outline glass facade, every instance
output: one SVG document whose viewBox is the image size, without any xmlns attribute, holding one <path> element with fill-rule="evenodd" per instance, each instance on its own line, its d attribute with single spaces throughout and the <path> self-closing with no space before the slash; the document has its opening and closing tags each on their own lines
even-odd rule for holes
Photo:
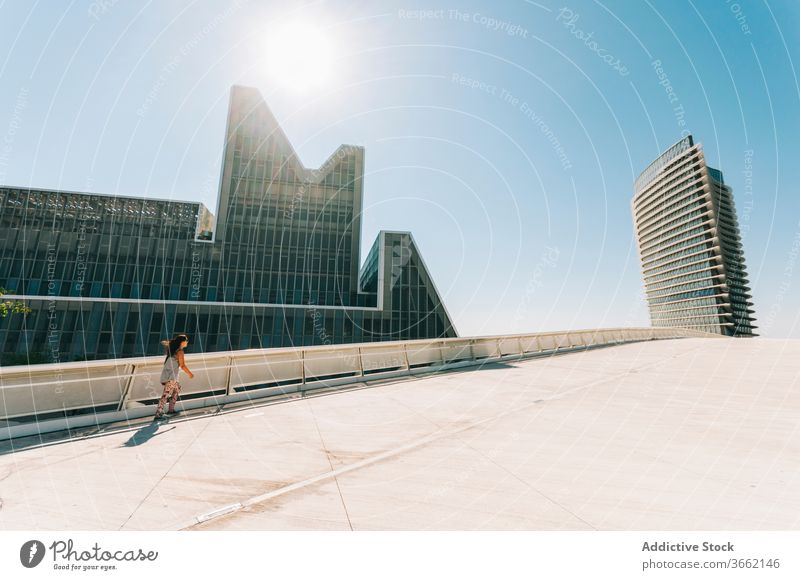
<svg viewBox="0 0 800 580">
<path fill-rule="evenodd" d="M 635 181 L 632 208 L 651 319 L 653 326 L 682 327 L 731 336 L 753 336 L 753 310 L 731 189 L 725 185 L 722 172 L 706 165 L 701 147 L 689 134 L 658 157 Z"/>
<path fill-rule="evenodd" d="M 364 150 L 357 146 L 342 146 L 318 169 L 305 169 L 257 90 L 244 87 L 232 88 L 216 217 L 200 203 L 5 187 L 0 187 L 0 285 L 34 309 L 29 315 L 0 319 L 0 341 L 5 363 L 50 362 L 161 354 L 160 340 L 179 331 L 192 336 L 192 352 L 449 337 L 457 334 L 409 232 L 381 232 L 359 270 Z"/>
</svg>

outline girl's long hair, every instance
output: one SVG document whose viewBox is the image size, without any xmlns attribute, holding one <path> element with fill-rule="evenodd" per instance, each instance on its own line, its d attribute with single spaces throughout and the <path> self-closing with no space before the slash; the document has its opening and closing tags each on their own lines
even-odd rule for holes
<svg viewBox="0 0 800 580">
<path fill-rule="evenodd" d="M 180 348 L 181 343 L 188 340 L 188 335 L 184 334 L 176 334 L 172 339 L 168 341 L 164 341 L 166 346 L 167 350 L 165 361 L 176 354 L 176 353 Z"/>
</svg>

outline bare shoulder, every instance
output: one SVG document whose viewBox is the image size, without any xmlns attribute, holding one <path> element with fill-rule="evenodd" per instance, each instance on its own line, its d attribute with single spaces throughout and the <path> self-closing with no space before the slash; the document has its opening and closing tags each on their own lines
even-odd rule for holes
<svg viewBox="0 0 800 580">
<path fill-rule="evenodd" d="M 177 361 L 178 359 L 179 364 L 183 365 L 184 361 L 184 353 L 182 349 L 177 351 L 176 355 Z"/>
</svg>

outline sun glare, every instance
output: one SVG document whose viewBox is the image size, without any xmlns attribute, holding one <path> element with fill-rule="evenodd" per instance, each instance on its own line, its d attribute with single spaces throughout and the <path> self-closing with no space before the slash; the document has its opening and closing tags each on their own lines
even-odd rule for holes
<svg viewBox="0 0 800 580">
<path fill-rule="evenodd" d="M 325 31 L 311 24 L 299 22 L 288 22 L 267 31 L 267 61 L 269 74 L 275 82 L 286 88 L 296 91 L 303 91 L 324 85 L 331 78 L 332 54 L 333 46 Z"/>
</svg>

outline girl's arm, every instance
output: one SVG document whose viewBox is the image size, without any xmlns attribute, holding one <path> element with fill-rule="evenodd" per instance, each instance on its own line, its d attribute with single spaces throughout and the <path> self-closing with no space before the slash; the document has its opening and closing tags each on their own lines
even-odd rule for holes
<svg viewBox="0 0 800 580">
<path fill-rule="evenodd" d="M 178 350 L 177 355 L 177 360 L 181 369 L 185 371 L 188 375 L 190 379 L 194 378 L 193 374 L 188 368 L 185 364 L 184 359 L 184 354 L 182 350 Z"/>
</svg>

